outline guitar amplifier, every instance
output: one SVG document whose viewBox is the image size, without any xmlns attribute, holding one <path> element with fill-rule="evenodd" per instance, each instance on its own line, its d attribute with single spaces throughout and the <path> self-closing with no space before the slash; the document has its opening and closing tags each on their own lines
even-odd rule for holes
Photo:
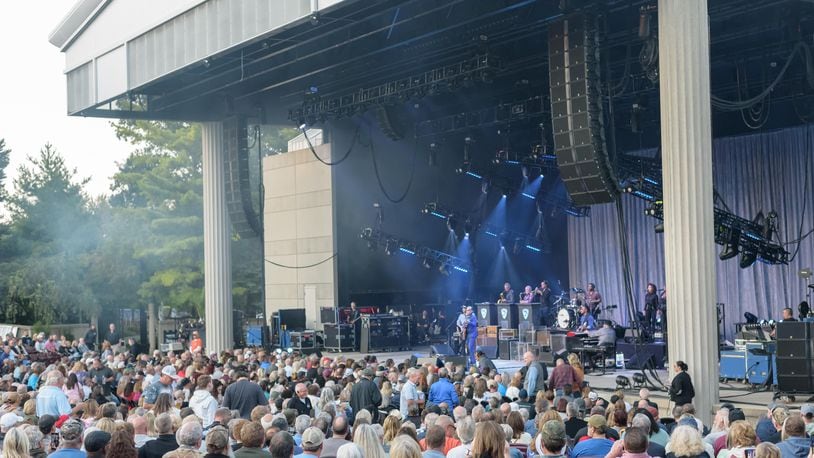
<svg viewBox="0 0 814 458">
<path fill-rule="evenodd" d="M 518 337 L 518 329 L 505 329 L 501 328 L 498 332 L 498 340 L 516 340 Z"/>
<path fill-rule="evenodd" d="M 510 360 L 512 355 L 512 347 L 517 343 L 516 339 L 507 340 L 500 340 L 498 343 L 498 359 Z"/>
</svg>

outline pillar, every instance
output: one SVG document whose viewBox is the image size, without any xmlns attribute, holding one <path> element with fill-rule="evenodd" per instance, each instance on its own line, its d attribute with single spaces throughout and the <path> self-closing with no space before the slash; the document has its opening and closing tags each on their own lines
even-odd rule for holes
<svg viewBox="0 0 814 458">
<path fill-rule="evenodd" d="M 206 353 L 217 352 L 234 347 L 230 240 L 231 230 L 226 202 L 225 165 L 223 143 L 223 125 L 219 122 L 202 123 L 203 208 L 204 242 L 204 290 L 206 331 L 205 336 L 205 349 Z"/>
<path fill-rule="evenodd" d="M 715 246 L 714 241 L 709 49 L 709 34 L 707 0 L 658 0 L 659 36 L 659 72 L 662 158 L 664 189 L 664 226 L 666 285 L 668 293 L 668 353 L 671 366 L 678 360 L 686 361 L 695 389 L 694 405 L 699 416 L 706 424 L 710 424 L 713 406 L 718 402 L 718 385 Z"/>
<path fill-rule="evenodd" d="M 148 335 L 148 347 L 151 355 L 154 350 L 158 348 L 156 344 L 157 340 L 157 336 L 158 318 L 156 312 L 156 308 L 154 302 L 147 303 L 147 313 Z"/>
</svg>

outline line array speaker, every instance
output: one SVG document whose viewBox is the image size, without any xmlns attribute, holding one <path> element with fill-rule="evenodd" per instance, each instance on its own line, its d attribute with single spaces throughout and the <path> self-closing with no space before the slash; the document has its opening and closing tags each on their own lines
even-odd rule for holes
<svg viewBox="0 0 814 458">
<path fill-rule="evenodd" d="M 788 393 L 809 393 L 814 392 L 814 350 L 811 338 L 814 333 L 814 323 L 806 322 L 779 322 L 776 329 L 777 343 L 777 356 L 776 360 L 777 382 L 778 391 Z"/>
<path fill-rule="evenodd" d="M 591 15 L 581 13 L 571 15 L 549 26 L 548 42 L 550 94 L 554 146 L 561 177 L 573 202 L 578 205 L 588 205 L 613 202 L 618 194 L 618 186 L 606 150 L 604 134 L 601 88 L 599 73 L 599 51 L 596 18 Z"/>
</svg>

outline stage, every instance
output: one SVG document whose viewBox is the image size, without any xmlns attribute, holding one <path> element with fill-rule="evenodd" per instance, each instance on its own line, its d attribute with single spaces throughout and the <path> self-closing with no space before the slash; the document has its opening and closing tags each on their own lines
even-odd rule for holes
<svg viewBox="0 0 814 458">
<path fill-rule="evenodd" d="M 746 384 L 735 382 L 719 383 L 720 403 L 729 402 L 743 410 L 748 419 L 755 420 L 766 413 L 768 403 L 772 401 L 774 395 L 774 391 L 754 391 Z M 635 370 L 608 368 L 605 374 L 601 376 L 601 370 L 596 373 L 586 374 L 585 379 L 603 398 L 608 399 L 616 389 L 616 376 L 623 375 L 633 382 L 633 374 L 641 371 Z M 659 416 L 670 416 L 671 406 L 665 388 L 655 388 L 661 383 L 669 387 L 669 378 L 667 370 L 658 369 L 654 371 L 658 381 L 648 371 L 648 376 L 655 386 L 649 386 L 651 393 L 651 400 L 659 405 Z M 430 346 L 420 346 L 411 351 L 401 351 L 375 354 L 380 362 L 392 358 L 397 364 L 414 356 L 418 358 L 430 357 Z M 523 367 L 523 361 L 495 359 L 492 361 L 501 373 L 513 373 Z M 347 358 L 359 359 L 364 358 L 365 354 L 358 352 L 323 352 L 323 355 L 333 358 L 340 356 Z M 792 409 L 799 409 L 809 396 L 801 395 L 787 405 Z M 624 390 L 629 402 L 638 398 L 639 388 L 628 387 Z M 696 386 L 697 392 L 701 388 Z"/>
</svg>

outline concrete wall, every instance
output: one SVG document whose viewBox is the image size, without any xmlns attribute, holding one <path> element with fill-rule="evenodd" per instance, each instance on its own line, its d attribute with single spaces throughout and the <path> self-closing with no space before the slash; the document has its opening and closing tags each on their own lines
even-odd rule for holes
<svg viewBox="0 0 814 458">
<path fill-rule="evenodd" d="M 289 266 L 302 266 L 314 264 L 331 257 L 335 253 L 332 190 L 332 168 L 317 161 L 308 149 L 263 158 L 263 179 L 265 190 L 264 220 L 265 224 L 265 255 L 267 260 Z M 266 316 L 270 317 L 273 312 L 282 309 L 306 308 L 306 327 L 321 329 L 319 321 L 319 307 L 336 307 L 336 259 L 332 259 L 317 266 L 303 269 L 292 269 L 280 267 L 267 263 L 265 273 Z M 324 161 L 331 161 L 331 144 L 314 147 Z"/>
</svg>

